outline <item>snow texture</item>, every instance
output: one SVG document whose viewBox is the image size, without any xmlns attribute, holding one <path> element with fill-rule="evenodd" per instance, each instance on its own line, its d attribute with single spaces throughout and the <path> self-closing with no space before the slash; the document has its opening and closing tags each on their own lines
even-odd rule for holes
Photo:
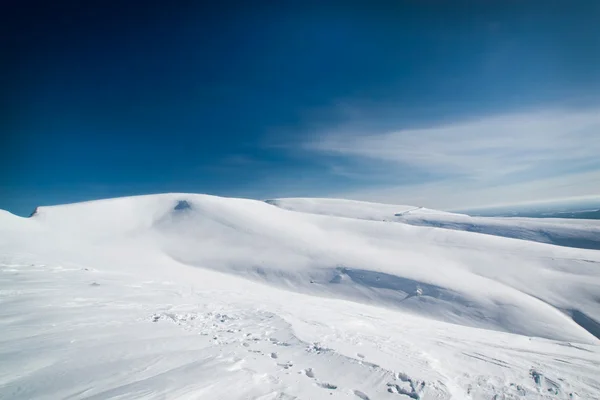
<svg viewBox="0 0 600 400">
<path fill-rule="evenodd" d="M 420 208 L 328 199 L 284 199 L 260 201 L 187 194 L 166 194 L 114 199 L 51 207 L 39 207 L 29 219 L 0 211 L 0 399 L 204 398 L 209 399 L 591 399 L 600 397 L 600 253 L 593 244 L 600 242 L 598 222 L 515 218 L 476 218 Z"/>
</svg>

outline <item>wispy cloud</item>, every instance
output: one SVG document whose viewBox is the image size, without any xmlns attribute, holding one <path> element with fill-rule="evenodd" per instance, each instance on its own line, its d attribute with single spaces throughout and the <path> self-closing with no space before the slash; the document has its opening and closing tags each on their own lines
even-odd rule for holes
<svg viewBox="0 0 600 400">
<path fill-rule="evenodd" d="M 397 199 L 450 196 L 452 201 L 428 201 L 429 205 L 447 208 L 469 203 L 502 203 L 524 201 L 560 196 L 600 194 L 600 110 L 581 111 L 548 111 L 487 117 L 461 122 L 416 129 L 402 129 L 383 132 L 356 132 L 350 127 L 327 131 L 303 144 L 305 150 L 344 159 L 346 172 L 353 161 L 358 165 L 367 162 L 387 166 L 389 176 L 407 171 L 413 171 L 423 176 L 444 177 L 433 185 L 426 181 L 399 186 L 391 180 L 388 186 L 367 187 L 355 191 L 352 197 L 372 197 L 377 192 L 389 202 L 393 196 L 402 197 Z"/>
<path fill-rule="evenodd" d="M 461 123 L 422 129 L 410 129 L 381 133 L 348 134 L 342 130 L 323 135 L 319 139 L 306 144 L 309 149 L 335 154 L 357 157 L 364 157 L 387 162 L 407 164 L 427 170 L 451 171 L 479 178 L 496 177 L 514 172 L 534 169 L 548 164 L 569 162 L 580 164 L 598 160 L 600 152 L 600 111 L 581 113 L 541 113 L 492 117 Z"/>
<path fill-rule="evenodd" d="M 533 179 L 522 182 L 507 183 L 502 185 L 482 185 L 472 182 L 460 180 L 449 180 L 433 183 L 426 182 L 418 184 L 404 185 L 381 185 L 329 193 L 328 197 L 344 198 L 385 203 L 414 205 L 447 210 L 475 208 L 485 206 L 498 206 L 521 203 L 583 198 L 596 198 L 600 200 L 600 171 L 588 172 L 564 175 L 548 178 Z"/>
</svg>

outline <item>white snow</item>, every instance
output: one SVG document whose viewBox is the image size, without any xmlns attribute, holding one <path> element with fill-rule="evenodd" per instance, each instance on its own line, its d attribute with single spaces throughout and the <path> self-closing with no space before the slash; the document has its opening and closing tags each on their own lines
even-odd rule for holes
<svg viewBox="0 0 600 400">
<path fill-rule="evenodd" d="M 568 219 L 552 218 L 478 217 L 402 205 L 392 205 L 334 199 L 312 199 L 291 198 L 285 199 L 268 200 L 270 203 L 289 210 L 318 214 L 331 215 L 370 220 L 403 222 L 411 225 L 435 227 L 488 234 L 580 248 L 586 248 L 600 250 L 600 220 Z"/>
<path fill-rule="evenodd" d="M 328 199 L 280 199 L 267 202 L 188 194 L 163 194 L 106 200 L 52 207 L 40 207 L 32 218 L 22 218 L 0 211 L 0 399 L 111 398 L 304 399 L 336 398 L 365 399 L 518 399 L 591 399 L 600 397 L 600 342 L 597 338 L 600 315 L 600 251 L 542 243 L 531 232 L 552 232 L 556 237 L 598 241 L 598 224 L 591 221 L 543 220 L 496 218 L 489 220 L 419 208 Z M 431 228 L 433 222 L 451 229 Z"/>
</svg>

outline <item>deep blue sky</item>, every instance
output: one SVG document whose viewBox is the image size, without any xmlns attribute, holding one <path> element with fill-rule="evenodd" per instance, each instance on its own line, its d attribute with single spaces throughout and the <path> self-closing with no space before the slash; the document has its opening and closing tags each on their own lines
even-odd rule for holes
<svg viewBox="0 0 600 400">
<path fill-rule="evenodd" d="M 587 153 L 565 161 L 553 152 L 542 155 L 547 164 L 523 163 L 538 154 L 530 143 L 526 155 L 515 145 L 509 149 L 526 170 L 505 176 L 471 175 L 451 162 L 430 169 L 424 159 L 437 136 L 420 130 L 484 118 L 560 109 L 569 122 L 570 113 L 587 112 L 575 148 L 597 145 L 600 136 L 593 115 L 600 100 L 600 1 L 482 1 L 342 2 L 319 6 L 319 2 L 273 1 L 252 4 L 227 2 L 221 8 L 201 6 L 199 2 L 58 1 L 48 2 L 10 1 L 0 25 L 2 34 L 0 150 L 0 208 L 26 216 L 36 206 L 126 195 L 172 191 L 255 197 L 312 196 L 340 195 L 401 203 L 413 200 L 438 208 L 483 205 L 492 198 L 507 202 L 520 200 L 509 190 L 481 196 L 481 201 L 435 202 L 445 194 L 431 189 L 437 183 L 476 196 L 487 187 L 529 185 L 523 177 L 544 183 L 561 174 L 586 174 L 579 188 L 555 192 L 541 188 L 534 199 L 600 194 L 599 164 Z M 409 129 L 400 141 L 390 140 L 391 158 L 377 150 L 361 153 L 379 135 Z M 562 131 L 552 135 L 554 150 L 572 134 Z M 488 146 L 494 160 L 504 144 Z M 530 141 L 546 141 L 542 129 Z M 450 143 L 461 131 L 441 136 Z M 505 135 L 490 132 L 490 144 Z M 594 194 L 581 189 L 597 182 Z M 359 147 L 337 151 L 348 142 Z M 480 132 L 485 141 L 488 133 L 485 123 Z M 413 148 L 425 153 L 413 158 Z M 470 151 L 481 153 L 481 146 Z"/>
</svg>

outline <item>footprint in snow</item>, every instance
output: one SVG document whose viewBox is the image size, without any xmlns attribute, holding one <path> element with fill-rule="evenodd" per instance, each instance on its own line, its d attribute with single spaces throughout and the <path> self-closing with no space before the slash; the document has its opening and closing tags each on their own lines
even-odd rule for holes
<svg viewBox="0 0 600 400">
<path fill-rule="evenodd" d="M 324 382 L 320 382 L 316 384 L 325 389 L 333 390 L 337 389 L 337 386 L 329 383 Z"/>
<path fill-rule="evenodd" d="M 387 383 L 389 393 L 404 395 L 409 397 L 413 399 L 420 399 L 421 392 L 422 392 L 425 386 L 425 381 L 416 381 L 411 378 L 406 374 L 399 371 L 394 377 L 397 381 Z"/>
<path fill-rule="evenodd" d="M 534 381 L 538 389 L 538 391 L 543 392 L 545 388 L 545 390 L 553 394 L 557 395 L 560 393 L 561 387 L 560 383 L 549 378 L 540 372 L 532 368 L 530 371 L 530 376 Z"/>
<path fill-rule="evenodd" d="M 355 396 L 359 397 L 362 400 L 370 400 L 370 399 L 365 393 L 358 390 L 354 390 L 353 392 Z"/>
<path fill-rule="evenodd" d="M 284 368 L 284 369 L 288 369 L 292 367 L 293 367 L 293 363 L 290 361 L 286 362 L 288 363 L 279 363 L 278 366 L 280 366 Z"/>
<path fill-rule="evenodd" d="M 325 382 L 316 382 L 316 385 L 322 388 L 330 390 L 335 390 L 337 389 L 337 385 Z M 310 378 L 314 379 L 316 377 L 312 368 L 308 368 L 304 370 L 305 375 Z"/>
</svg>

